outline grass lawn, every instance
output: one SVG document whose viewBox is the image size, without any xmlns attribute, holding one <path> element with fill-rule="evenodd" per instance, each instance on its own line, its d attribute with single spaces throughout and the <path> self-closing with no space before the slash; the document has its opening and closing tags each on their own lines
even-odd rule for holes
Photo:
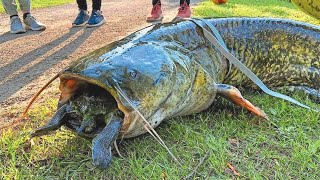
<svg viewBox="0 0 320 180">
<path fill-rule="evenodd" d="M 228 17 L 232 16 L 253 17 L 277 17 L 290 19 L 302 21 L 307 22 L 314 24 L 320 25 L 320 21 L 304 13 L 296 8 L 294 4 L 287 2 L 290 0 L 229 0 L 228 4 L 220 5 L 214 5 L 211 1 L 207 0 L 207 1 L 203 2 L 199 7 L 195 8 L 194 14 L 197 16 L 206 17 Z"/>
<path fill-rule="evenodd" d="M 75 0 L 32 0 L 32 9 L 39 8 L 54 6 L 65 4 L 73 2 L 75 2 Z M 5 11 L 1 3 L 0 9 L 0 13 L 4 13 Z M 18 0 L 15 1 L 18 3 Z M 19 5 L 18 6 L 19 8 Z"/>
<path fill-rule="evenodd" d="M 270 120 L 262 120 L 220 98 L 215 103 L 219 105 L 199 114 L 171 119 L 165 122 L 156 130 L 172 151 L 181 160 L 182 166 L 178 166 L 166 151 L 149 135 L 145 135 L 135 138 L 122 141 L 119 147 L 124 159 L 115 157 L 112 165 L 108 170 L 102 171 L 93 167 L 91 161 L 91 143 L 77 136 L 63 128 L 53 134 L 29 140 L 29 136 L 33 129 L 44 124 L 47 118 L 53 114 L 57 100 L 48 98 L 46 105 L 36 105 L 29 115 L 32 121 L 18 130 L 7 130 L 0 136 L 0 178 L 7 179 L 141 179 L 160 179 L 166 177 L 170 179 L 180 179 L 188 176 L 206 154 L 208 155 L 195 174 L 195 179 L 299 179 L 318 179 L 320 175 L 320 122 L 319 124 L 320 114 L 290 104 L 281 100 L 255 92 L 245 92 L 243 96 L 264 110 L 269 116 Z M 198 16 L 264 16 L 290 18 L 320 25 L 318 21 L 304 14 L 287 1 L 273 0 L 258 1 L 250 0 L 231 0 L 227 5 L 218 6 L 208 1 L 195 8 L 194 13 Z M 313 102 L 304 94 L 294 93 L 293 97 L 310 106 L 320 109 L 320 105 Z M 239 174 L 238 176 L 228 167 L 228 163 L 232 165 Z"/>
</svg>

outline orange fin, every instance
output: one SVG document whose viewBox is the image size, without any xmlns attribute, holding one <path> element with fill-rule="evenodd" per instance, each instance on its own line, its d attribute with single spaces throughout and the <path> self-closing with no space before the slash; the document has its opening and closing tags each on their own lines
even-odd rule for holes
<svg viewBox="0 0 320 180">
<path fill-rule="evenodd" d="M 244 108 L 258 116 L 259 116 L 265 119 L 268 119 L 267 115 L 264 112 L 264 111 L 259 108 L 255 106 L 250 102 L 244 98 L 242 96 L 239 90 L 236 88 L 230 85 L 224 84 L 218 84 L 217 87 L 217 94 L 231 101 L 235 104 Z"/>
</svg>

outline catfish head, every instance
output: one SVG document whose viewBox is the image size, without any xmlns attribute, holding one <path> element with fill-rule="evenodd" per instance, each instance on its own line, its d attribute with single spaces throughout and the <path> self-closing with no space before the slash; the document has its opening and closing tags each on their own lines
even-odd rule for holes
<svg viewBox="0 0 320 180">
<path fill-rule="evenodd" d="M 171 98 L 176 77 L 175 72 L 175 66 L 167 55 L 163 53 L 159 47 L 146 44 L 144 45 L 135 47 L 121 54 L 104 59 L 103 56 L 95 60 L 88 58 L 73 66 L 59 74 L 60 82 L 59 88 L 61 92 L 57 111 L 48 123 L 34 132 L 31 136 L 40 136 L 58 128 L 63 125 L 75 131 L 78 135 L 88 138 L 94 138 L 92 142 L 92 153 L 93 163 L 100 168 L 105 168 L 109 166 L 112 158 L 111 147 L 116 138 L 131 137 L 145 133 L 144 124 L 142 116 L 148 120 L 153 120 L 149 122 L 153 127 L 157 126 L 165 117 L 164 111 L 174 109 L 173 107 L 167 108 Z M 154 51 L 154 54 L 145 54 L 145 52 L 150 50 Z"/>
<path fill-rule="evenodd" d="M 88 78 L 95 83 L 100 83 L 113 97 L 116 101 L 120 110 L 126 115 L 123 120 L 122 133 L 123 137 L 131 137 L 139 135 L 146 132 L 144 128 L 144 123 L 142 118 L 144 118 L 154 127 L 160 124 L 160 123 L 170 112 L 177 107 L 169 106 L 171 96 L 172 96 L 177 78 L 175 72 L 175 65 L 167 54 L 163 52 L 161 47 L 147 44 L 143 44 L 132 48 L 119 55 L 107 58 L 88 66 L 80 74 Z M 144 53 L 149 51 L 153 53 Z"/>
</svg>

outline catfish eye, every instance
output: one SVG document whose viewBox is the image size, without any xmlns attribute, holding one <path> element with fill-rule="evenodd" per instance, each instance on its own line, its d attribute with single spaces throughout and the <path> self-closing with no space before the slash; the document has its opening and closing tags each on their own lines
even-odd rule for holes
<svg viewBox="0 0 320 180">
<path fill-rule="evenodd" d="M 135 79 L 137 75 L 137 72 L 133 70 L 129 70 L 131 71 L 129 73 L 132 79 Z"/>
</svg>

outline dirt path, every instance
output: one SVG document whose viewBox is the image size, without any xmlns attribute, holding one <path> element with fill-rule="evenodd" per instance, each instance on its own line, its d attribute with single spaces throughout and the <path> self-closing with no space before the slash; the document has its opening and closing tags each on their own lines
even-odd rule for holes
<svg viewBox="0 0 320 180">
<path fill-rule="evenodd" d="M 102 2 L 102 10 L 107 20 L 106 24 L 97 28 L 71 28 L 71 23 L 77 15 L 77 7 L 76 3 L 54 7 L 33 10 L 32 12 L 37 19 L 47 25 L 47 29 L 42 32 L 27 31 L 27 33 L 15 35 L 9 33 L 9 27 L 8 16 L 5 14 L 0 14 L 0 127 L 6 123 L 11 121 L 20 114 L 22 110 L 35 92 L 39 90 L 51 77 L 80 57 L 92 51 L 119 39 L 137 30 L 150 24 L 145 21 L 145 17 L 151 9 L 151 0 L 132 0 L 129 5 L 127 0 L 107 0 Z M 164 17 L 163 22 L 170 21 L 175 17 L 180 0 L 162 0 Z M 45 91 L 39 102 L 47 95 L 58 97 L 57 80 L 52 86 Z M 192 0 L 192 6 L 202 0 Z"/>
</svg>

